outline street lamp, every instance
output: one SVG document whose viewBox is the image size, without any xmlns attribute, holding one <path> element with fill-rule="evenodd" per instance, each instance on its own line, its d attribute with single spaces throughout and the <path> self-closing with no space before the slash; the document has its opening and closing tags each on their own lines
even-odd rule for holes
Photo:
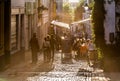
<svg viewBox="0 0 120 81">
<path fill-rule="evenodd" d="M 86 2 L 84 5 L 84 9 L 87 10 L 89 9 L 88 4 Z"/>
</svg>

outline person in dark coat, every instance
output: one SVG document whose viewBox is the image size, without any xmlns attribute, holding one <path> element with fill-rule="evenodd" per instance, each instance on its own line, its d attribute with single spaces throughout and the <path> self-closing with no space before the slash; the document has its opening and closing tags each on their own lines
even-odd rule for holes
<svg viewBox="0 0 120 81">
<path fill-rule="evenodd" d="M 36 34 L 34 32 L 32 39 L 31 37 L 30 43 L 32 54 L 32 63 L 35 64 L 37 62 L 38 58 L 37 59 L 37 54 L 39 50 L 39 46 L 38 41 L 36 37 Z"/>
<path fill-rule="evenodd" d="M 53 34 L 52 33 L 50 40 L 51 52 L 52 61 L 54 61 L 54 48 L 55 42 L 56 42 Z"/>
<path fill-rule="evenodd" d="M 42 48 L 43 47 L 44 58 L 44 62 L 50 62 L 51 57 L 50 46 L 50 42 L 49 41 L 45 36 L 44 40 Z"/>
</svg>

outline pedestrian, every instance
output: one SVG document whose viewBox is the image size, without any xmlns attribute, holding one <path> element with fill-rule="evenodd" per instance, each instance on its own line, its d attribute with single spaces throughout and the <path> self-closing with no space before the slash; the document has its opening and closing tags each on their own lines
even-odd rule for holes
<svg viewBox="0 0 120 81">
<path fill-rule="evenodd" d="M 81 57 L 87 57 L 88 51 L 88 47 L 86 43 L 84 42 L 83 42 L 80 48 L 80 53 Z"/>
<path fill-rule="evenodd" d="M 88 34 L 89 33 L 85 32 L 85 37 L 86 41 L 88 38 Z"/>
<path fill-rule="evenodd" d="M 33 33 L 33 37 L 31 38 L 30 43 L 32 54 L 32 63 L 35 64 L 36 63 L 38 59 L 37 54 L 39 50 L 38 38 L 37 40 L 36 35 L 36 33 Z"/>
<path fill-rule="evenodd" d="M 54 61 L 54 48 L 55 42 L 56 42 L 53 34 L 51 34 L 50 41 L 51 53 L 52 61 Z"/>
<path fill-rule="evenodd" d="M 79 60 L 80 56 L 80 50 L 81 42 L 79 38 L 77 38 L 75 44 L 74 43 L 74 48 L 76 52 L 75 51 L 76 55 L 75 53 L 75 59 L 78 60 Z"/>
<path fill-rule="evenodd" d="M 95 46 L 92 40 L 89 40 L 88 44 L 88 48 L 90 56 L 90 59 L 94 59 L 97 58 L 96 53 L 95 55 L 96 51 Z"/>
<path fill-rule="evenodd" d="M 50 49 L 50 43 L 45 36 L 44 40 L 42 48 L 43 47 L 44 58 L 44 62 L 46 62 L 50 61 L 51 56 Z"/>
<path fill-rule="evenodd" d="M 59 35 L 57 33 L 55 39 L 56 39 L 56 43 L 55 45 L 57 52 L 60 48 L 61 42 L 61 39 Z"/>
</svg>

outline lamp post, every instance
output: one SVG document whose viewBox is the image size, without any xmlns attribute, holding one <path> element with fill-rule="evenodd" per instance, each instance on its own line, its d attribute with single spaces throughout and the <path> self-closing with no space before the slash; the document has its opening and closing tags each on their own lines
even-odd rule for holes
<svg viewBox="0 0 120 81">
<path fill-rule="evenodd" d="M 84 6 L 85 11 L 87 11 L 89 8 L 87 3 L 85 3 Z"/>
</svg>

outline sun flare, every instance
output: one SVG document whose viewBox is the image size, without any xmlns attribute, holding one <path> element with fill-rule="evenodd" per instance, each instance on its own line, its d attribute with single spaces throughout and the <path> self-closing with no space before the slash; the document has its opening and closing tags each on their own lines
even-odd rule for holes
<svg viewBox="0 0 120 81">
<path fill-rule="evenodd" d="M 69 0 L 69 2 L 79 2 L 79 0 Z"/>
</svg>

